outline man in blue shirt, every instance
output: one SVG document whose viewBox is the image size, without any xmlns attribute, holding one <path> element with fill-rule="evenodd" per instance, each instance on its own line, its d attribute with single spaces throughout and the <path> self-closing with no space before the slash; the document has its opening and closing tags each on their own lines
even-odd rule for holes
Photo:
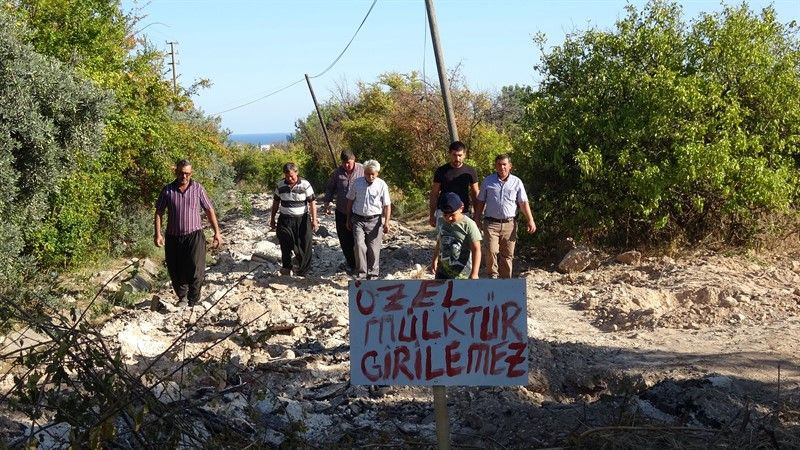
<svg viewBox="0 0 800 450">
<path fill-rule="evenodd" d="M 521 179 L 511 174 L 512 164 L 508 154 L 500 154 L 495 159 L 495 173 L 488 176 L 484 179 L 477 198 L 475 210 L 475 221 L 484 231 L 484 239 L 486 243 L 484 262 L 487 276 L 494 278 L 510 278 L 512 273 L 512 262 L 516 243 L 517 227 L 516 219 L 517 208 L 521 209 L 527 220 L 527 232 L 533 234 L 536 230 L 536 225 L 532 215 L 525 189 Z"/>
</svg>

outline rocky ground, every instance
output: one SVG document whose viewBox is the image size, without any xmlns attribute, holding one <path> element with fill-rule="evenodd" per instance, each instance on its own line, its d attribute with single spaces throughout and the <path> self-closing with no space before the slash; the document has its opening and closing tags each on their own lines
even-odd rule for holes
<svg viewBox="0 0 800 450">
<path fill-rule="evenodd" d="M 618 258 L 604 258 L 584 249 L 587 265 L 562 272 L 518 263 L 518 270 L 527 283 L 531 361 L 527 386 L 447 388 L 453 447 L 460 448 L 530 448 L 560 446 L 660 448 L 669 447 L 800 447 L 800 257 L 796 254 L 732 256 L 698 253 L 679 258 L 643 257 L 634 253 Z M 192 308 L 177 308 L 166 282 L 157 282 L 149 299 L 131 308 L 117 308 L 98 329 L 110 348 L 118 349 L 128 372 L 140 376 L 163 405 L 190 405 L 198 414 L 175 430 L 183 447 L 267 448 L 433 447 L 436 441 L 431 389 L 399 386 L 360 387 L 349 383 L 348 277 L 336 269 L 342 261 L 332 216 L 322 216 L 322 227 L 315 239 L 313 268 L 306 278 L 277 275 L 280 253 L 274 233 L 268 231 L 269 196 L 255 196 L 253 216 L 230 215 L 222 222 L 226 244 L 209 265 L 203 303 Z M 384 242 L 381 268 L 386 278 L 411 279 L 429 277 L 423 268 L 431 261 L 432 233 L 421 224 L 417 230 L 398 223 Z M 51 418 L 49 429 L 33 428 L 16 418 L 18 433 L 37 433 L 43 447 L 58 447 L 68 439 L 69 427 L 62 418 Z M 5 355 L 20 335 L 8 335 L 0 345 Z M 8 425 L 5 435 L 12 444 L 21 442 Z M 14 384 L 8 373 L 2 385 L 4 391 Z M 98 275 L 99 282 L 115 273 L 110 272 Z M 226 442 L 214 440 L 224 433 Z"/>
</svg>

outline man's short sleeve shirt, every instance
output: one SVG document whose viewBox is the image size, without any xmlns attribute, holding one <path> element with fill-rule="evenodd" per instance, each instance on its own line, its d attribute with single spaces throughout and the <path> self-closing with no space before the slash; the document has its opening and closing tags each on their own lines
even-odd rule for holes
<svg viewBox="0 0 800 450">
<path fill-rule="evenodd" d="M 516 216 L 517 208 L 518 203 L 527 203 L 528 200 L 524 186 L 520 178 L 519 178 L 510 173 L 505 182 L 501 181 L 496 172 L 485 178 L 481 186 L 477 199 L 485 204 L 484 213 L 485 216 L 497 219 L 508 219 Z"/>
<path fill-rule="evenodd" d="M 353 182 L 347 195 L 347 200 L 353 200 L 352 213 L 362 216 L 369 216 L 380 215 L 383 211 L 383 207 L 391 204 L 388 186 L 381 178 L 375 178 L 371 184 L 367 182 L 365 177 L 360 177 Z"/>
<path fill-rule="evenodd" d="M 469 211 L 470 203 L 470 197 L 469 193 L 472 185 L 478 182 L 477 174 L 474 168 L 465 164 L 458 168 L 453 167 L 449 162 L 435 170 L 433 179 L 434 183 L 439 183 L 440 187 L 439 199 L 437 201 L 437 206 L 447 192 L 453 192 L 457 194 L 464 204 L 464 211 Z"/>
<path fill-rule="evenodd" d="M 437 278 L 446 278 L 451 279 L 468 277 L 472 268 L 471 261 L 471 243 L 481 241 L 481 235 L 476 223 L 469 217 L 463 216 L 462 220 L 452 223 L 445 221 L 438 230 L 438 237 L 440 249 L 437 271 Z"/>
<path fill-rule="evenodd" d="M 209 210 L 214 208 L 206 191 L 200 183 L 192 181 L 184 192 L 180 191 L 178 182 L 174 181 L 163 188 L 156 202 L 156 213 L 161 214 L 167 211 L 167 221 L 166 234 L 172 236 L 183 236 L 194 232 L 203 228 L 202 220 L 200 214 L 201 210 Z"/>
<path fill-rule="evenodd" d="M 279 211 L 281 215 L 296 216 L 302 216 L 308 212 L 308 204 L 315 200 L 313 188 L 307 180 L 298 177 L 298 181 L 291 187 L 284 178 L 277 183 L 274 200 L 280 202 Z"/>
</svg>

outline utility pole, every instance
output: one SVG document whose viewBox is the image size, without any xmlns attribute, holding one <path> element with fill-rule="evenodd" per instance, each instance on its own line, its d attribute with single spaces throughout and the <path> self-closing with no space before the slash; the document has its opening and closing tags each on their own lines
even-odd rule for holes
<svg viewBox="0 0 800 450">
<path fill-rule="evenodd" d="M 437 68 L 443 99 L 451 143 L 459 140 L 450 94 L 449 82 L 446 73 L 443 54 L 439 40 L 438 29 L 433 0 L 427 0 L 425 1 L 433 46 Z"/>
<path fill-rule="evenodd" d="M 334 169 L 337 165 L 337 161 L 328 135 L 326 126 L 325 124 L 312 87 L 309 76 L 305 73 L 305 78 L 307 82 L 312 98 L 318 117 L 324 136 L 326 142 L 331 156 L 333 160 Z"/>
<path fill-rule="evenodd" d="M 443 53 L 440 44 L 433 0 L 426 0 L 425 2 L 438 73 L 443 99 L 451 143 L 459 140 L 450 94 L 449 83 L 445 69 Z M 434 409 L 436 424 L 436 432 L 439 450 L 450 450 L 449 418 L 447 408 L 447 391 L 445 386 L 433 385 Z"/>
<path fill-rule="evenodd" d="M 172 75 L 173 91 L 176 96 L 177 94 L 177 76 L 176 71 L 175 54 L 174 45 L 178 43 L 173 41 L 171 42 L 167 42 L 168 45 L 170 45 L 170 53 L 171 59 Z"/>
</svg>

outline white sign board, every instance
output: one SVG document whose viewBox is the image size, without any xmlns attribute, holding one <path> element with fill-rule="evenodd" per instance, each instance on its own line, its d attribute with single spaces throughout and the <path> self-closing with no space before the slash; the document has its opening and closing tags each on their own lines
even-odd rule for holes
<svg viewBox="0 0 800 450">
<path fill-rule="evenodd" d="M 528 352 L 526 292 L 524 279 L 504 279 L 500 280 L 380 280 L 351 282 L 349 289 L 351 383 L 359 385 L 527 385 Z"/>
</svg>

